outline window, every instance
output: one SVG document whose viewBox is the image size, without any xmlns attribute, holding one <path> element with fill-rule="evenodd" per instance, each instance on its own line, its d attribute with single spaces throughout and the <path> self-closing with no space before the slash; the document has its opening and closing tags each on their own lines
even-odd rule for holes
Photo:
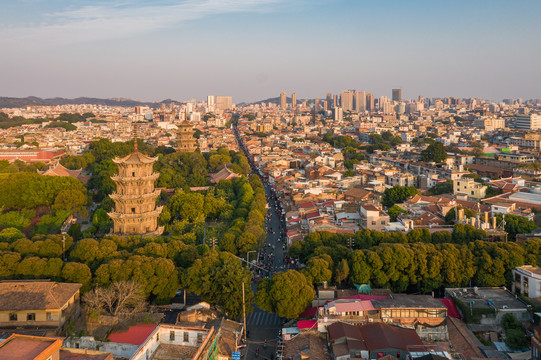
<svg viewBox="0 0 541 360">
<path fill-rule="evenodd" d="M 12 321 L 16 321 L 18 320 L 17 313 L 10 313 L 9 316 L 9 320 Z"/>
<path fill-rule="evenodd" d="M 175 331 L 170 331 L 170 341 L 174 341 L 175 339 Z"/>
<path fill-rule="evenodd" d="M 184 342 L 188 342 L 189 340 L 189 334 L 188 332 L 184 332 L 184 334 L 183 332 Z"/>
<path fill-rule="evenodd" d="M 203 339 L 203 335 L 202 333 L 198 333 L 197 336 L 197 343 L 202 343 Z"/>
<path fill-rule="evenodd" d="M 47 312 L 46 314 L 46 318 L 48 321 L 53 320 L 52 318 L 52 314 L 51 312 Z"/>
<path fill-rule="evenodd" d="M 35 313 L 27 313 L 27 321 L 35 321 Z"/>
<path fill-rule="evenodd" d="M 137 209 L 133 208 L 132 209 L 132 213 L 135 213 L 135 210 Z"/>
<path fill-rule="evenodd" d="M 376 225 L 377 222 L 376 221 L 372 221 L 372 225 Z"/>
<path fill-rule="evenodd" d="M 135 177 L 135 172 L 132 172 L 132 176 Z"/>
<path fill-rule="evenodd" d="M 381 225 L 385 225 L 385 220 L 382 220 L 381 223 Z"/>
<path fill-rule="evenodd" d="M 471 195 L 474 195 L 474 191 L 471 191 Z"/>
<path fill-rule="evenodd" d="M 158 343 L 159 339 L 159 331 L 156 335 L 156 340 Z"/>
</svg>

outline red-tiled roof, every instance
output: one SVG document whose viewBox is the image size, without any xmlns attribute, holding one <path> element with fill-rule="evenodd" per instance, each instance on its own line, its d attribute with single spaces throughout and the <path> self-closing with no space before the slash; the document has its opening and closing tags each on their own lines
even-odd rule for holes
<svg viewBox="0 0 541 360">
<path fill-rule="evenodd" d="M 452 299 L 440 299 L 447 309 L 447 315 L 454 318 L 461 319 L 461 317 L 459 313 L 457 308 Z"/>
<path fill-rule="evenodd" d="M 351 299 L 370 300 L 381 300 L 389 298 L 387 296 L 375 295 L 370 295 L 358 294 L 356 295 L 351 296 L 344 298 L 347 299 Z"/>
<path fill-rule="evenodd" d="M 319 210 L 312 212 L 306 214 L 306 219 L 312 219 L 316 218 L 320 216 Z"/>
<path fill-rule="evenodd" d="M 128 331 L 110 334 L 107 340 L 112 342 L 123 343 L 128 344 L 139 345 L 143 344 L 146 340 L 156 328 L 158 326 L 155 324 L 141 324 L 130 327 Z"/>
<path fill-rule="evenodd" d="M 317 328 L 317 320 L 302 320 L 297 322 L 297 326 L 299 330 Z"/>
<path fill-rule="evenodd" d="M 375 350 L 389 348 L 406 349 L 410 346 L 415 345 L 423 345 L 423 343 L 417 334 L 415 330 L 403 328 L 382 323 L 372 323 L 359 327 L 368 349 Z"/>
<path fill-rule="evenodd" d="M 300 203 L 298 206 L 301 208 L 305 208 L 316 207 L 316 204 L 313 202 L 312 201 L 308 202 Z"/>
<path fill-rule="evenodd" d="M 308 307 L 300 314 L 298 318 L 308 318 L 315 317 L 319 308 L 323 307 L 324 306 L 319 306 L 317 307 Z"/>
</svg>

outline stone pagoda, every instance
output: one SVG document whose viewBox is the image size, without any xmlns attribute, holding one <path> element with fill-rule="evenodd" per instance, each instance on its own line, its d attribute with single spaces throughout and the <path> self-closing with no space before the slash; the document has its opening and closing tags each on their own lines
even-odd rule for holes
<svg viewBox="0 0 541 360">
<path fill-rule="evenodd" d="M 180 124 L 178 125 L 177 140 L 177 151 L 182 152 L 194 152 L 197 148 L 197 140 L 194 136 L 194 132 L 193 127 L 189 122 L 185 120 Z"/>
<path fill-rule="evenodd" d="M 115 183 L 117 188 L 115 193 L 111 194 L 110 197 L 115 203 L 115 209 L 108 214 L 114 223 L 114 233 L 120 235 L 130 235 L 157 236 L 161 235 L 163 231 L 163 227 L 158 225 L 157 221 L 163 207 L 156 207 L 156 199 L 160 196 L 160 191 L 155 189 L 154 184 L 155 180 L 159 177 L 159 173 L 153 172 L 153 164 L 157 161 L 157 157 L 153 158 L 146 156 L 138 151 L 137 142 L 137 133 L 136 124 L 134 124 L 135 139 L 133 152 L 125 157 L 113 159 L 113 162 L 118 165 L 119 173 L 111 178 Z"/>
</svg>

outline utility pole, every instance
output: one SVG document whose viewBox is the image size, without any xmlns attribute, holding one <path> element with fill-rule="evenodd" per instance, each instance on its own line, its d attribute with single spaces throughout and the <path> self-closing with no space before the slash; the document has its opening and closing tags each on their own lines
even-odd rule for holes
<svg viewBox="0 0 541 360">
<path fill-rule="evenodd" d="M 63 261 L 67 260 L 65 258 L 65 235 L 62 235 L 62 244 L 63 248 L 62 259 Z"/>
<path fill-rule="evenodd" d="M 243 320 L 244 324 L 243 328 L 244 332 L 244 341 L 246 344 L 246 331 L 247 325 L 246 320 L 245 301 L 245 289 L 244 280 L 242 283 L 243 307 Z"/>
</svg>

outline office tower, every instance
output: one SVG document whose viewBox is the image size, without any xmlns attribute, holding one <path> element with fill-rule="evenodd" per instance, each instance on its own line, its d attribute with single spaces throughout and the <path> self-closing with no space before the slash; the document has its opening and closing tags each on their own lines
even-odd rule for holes
<svg viewBox="0 0 541 360">
<path fill-rule="evenodd" d="M 208 95 L 207 98 L 207 106 L 211 107 L 211 106 L 215 105 L 215 96 L 213 95 Z"/>
<path fill-rule="evenodd" d="M 349 90 L 341 93 L 341 106 L 343 111 L 349 111 L 353 110 L 353 98 L 354 90 Z"/>
<path fill-rule="evenodd" d="M 280 92 L 280 107 L 285 110 L 287 107 L 287 97 L 286 92 L 282 92 L 281 94 Z"/>
<path fill-rule="evenodd" d="M 337 122 L 342 122 L 343 118 L 343 109 L 339 107 L 337 107 L 333 109 L 334 115 L 334 121 Z"/>
<path fill-rule="evenodd" d="M 371 112 L 374 111 L 374 98 L 373 94 L 369 93 L 366 93 L 366 110 Z"/>
<path fill-rule="evenodd" d="M 339 98 L 338 100 L 338 95 L 334 95 L 333 98 L 333 108 L 338 106 L 339 104 L 338 105 Z"/>
<path fill-rule="evenodd" d="M 531 114 L 529 115 L 517 115 L 516 117 L 516 121 L 515 126 L 517 129 L 528 130 L 536 130 L 541 129 L 541 115 L 537 114 Z"/>
<path fill-rule="evenodd" d="M 356 93 L 355 98 L 355 111 L 358 112 L 362 112 L 366 111 L 366 95 L 364 91 L 360 91 Z"/>
<path fill-rule="evenodd" d="M 314 112 L 317 113 L 321 110 L 320 109 L 319 98 L 315 98 L 314 108 Z"/>
<path fill-rule="evenodd" d="M 331 93 L 327 93 L 326 96 L 327 107 L 328 109 L 332 109 L 334 107 L 333 104 L 333 97 Z"/>
<path fill-rule="evenodd" d="M 232 97 L 230 96 L 216 96 L 215 101 L 216 109 L 219 110 L 227 110 L 231 108 L 232 106 Z"/>
<path fill-rule="evenodd" d="M 293 109 L 296 108 L 297 98 L 296 92 L 293 92 L 292 95 L 291 100 L 292 98 L 292 107 Z"/>
<path fill-rule="evenodd" d="M 402 101 L 401 94 L 401 88 L 399 89 L 392 89 L 392 101 L 398 101 L 398 102 Z"/>
<path fill-rule="evenodd" d="M 328 109 L 328 105 L 327 101 L 322 101 L 323 105 L 323 110 L 325 113 Z"/>
</svg>

